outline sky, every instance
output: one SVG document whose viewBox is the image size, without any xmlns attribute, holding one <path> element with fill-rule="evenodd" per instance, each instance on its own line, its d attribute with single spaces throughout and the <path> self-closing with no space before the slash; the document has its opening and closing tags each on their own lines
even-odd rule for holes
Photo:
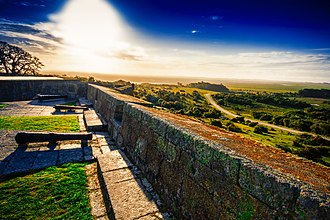
<svg viewBox="0 0 330 220">
<path fill-rule="evenodd" d="M 146 76 L 146 78 L 153 76 L 223 78 L 280 80 L 291 81 L 330 82 L 330 4 L 325 0 L 288 0 L 284 1 L 272 0 L 202 0 L 196 1 L 190 0 L 62 0 L 0 0 L 0 40 L 23 48 L 41 59 L 45 66 L 44 71 L 65 71 Z"/>
</svg>

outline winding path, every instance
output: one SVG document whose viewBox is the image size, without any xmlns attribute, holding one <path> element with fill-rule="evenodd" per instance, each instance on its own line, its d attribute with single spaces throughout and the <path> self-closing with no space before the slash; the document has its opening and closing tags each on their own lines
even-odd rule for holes
<svg viewBox="0 0 330 220">
<path fill-rule="evenodd" d="M 258 124 L 270 127 L 277 129 L 278 129 L 292 133 L 298 134 L 302 134 L 307 132 L 304 132 L 288 128 L 271 124 L 262 121 L 251 119 L 247 119 L 250 120 L 252 122 L 257 122 Z M 218 110 L 229 116 L 231 118 L 239 117 L 239 115 L 233 113 L 225 109 L 218 105 L 215 101 L 211 96 L 211 94 L 207 94 L 205 95 L 208 101 Z"/>
</svg>

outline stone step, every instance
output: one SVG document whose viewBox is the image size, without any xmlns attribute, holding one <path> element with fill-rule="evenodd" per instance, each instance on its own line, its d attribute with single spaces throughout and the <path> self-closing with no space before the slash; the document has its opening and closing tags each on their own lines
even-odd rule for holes
<svg viewBox="0 0 330 220">
<path fill-rule="evenodd" d="M 132 164 L 121 150 L 115 150 L 97 157 L 99 174 L 105 201 L 110 220 L 111 219 L 162 219 L 166 218 L 166 215 L 162 214 L 156 204 L 155 199 L 153 194 L 148 192 L 143 185 L 142 181 L 133 173 Z"/>
<path fill-rule="evenodd" d="M 84 118 L 84 119 L 86 126 L 86 130 L 89 131 L 105 131 L 106 129 L 106 125 L 105 123 L 95 111 L 96 110 L 87 110 L 83 112 Z"/>
<path fill-rule="evenodd" d="M 80 105 L 80 106 L 84 106 L 91 107 L 93 106 L 93 103 L 88 100 L 87 98 L 83 97 L 81 98 L 79 98 L 78 101 Z"/>
</svg>

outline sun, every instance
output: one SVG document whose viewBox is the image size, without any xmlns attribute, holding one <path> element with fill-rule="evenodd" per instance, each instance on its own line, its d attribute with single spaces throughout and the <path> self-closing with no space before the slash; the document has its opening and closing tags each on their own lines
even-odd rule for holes
<svg viewBox="0 0 330 220">
<path fill-rule="evenodd" d="M 62 46 L 59 50 L 57 59 L 61 60 L 63 64 L 63 69 L 75 71 L 83 71 L 104 72 L 115 71 L 121 65 L 121 61 L 116 59 L 116 54 L 128 46 L 123 39 L 128 35 L 125 31 L 125 24 L 115 9 L 109 3 L 104 0 L 70 0 L 59 13 L 54 14 L 49 17 L 53 25 L 52 34 L 61 40 Z"/>
</svg>

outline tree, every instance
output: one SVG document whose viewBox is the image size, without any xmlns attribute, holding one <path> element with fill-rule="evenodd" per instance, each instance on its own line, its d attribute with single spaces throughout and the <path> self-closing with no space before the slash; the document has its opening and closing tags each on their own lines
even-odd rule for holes
<svg viewBox="0 0 330 220">
<path fill-rule="evenodd" d="M 0 41 L 0 73 L 4 73 L 8 75 L 37 75 L 42 66 L 44 66 L 37 57 L 33 56 L 29 53 L 25 51 L 21 48 L 16 46 L 11 45 L 5 42 Z"/>
</svg>

